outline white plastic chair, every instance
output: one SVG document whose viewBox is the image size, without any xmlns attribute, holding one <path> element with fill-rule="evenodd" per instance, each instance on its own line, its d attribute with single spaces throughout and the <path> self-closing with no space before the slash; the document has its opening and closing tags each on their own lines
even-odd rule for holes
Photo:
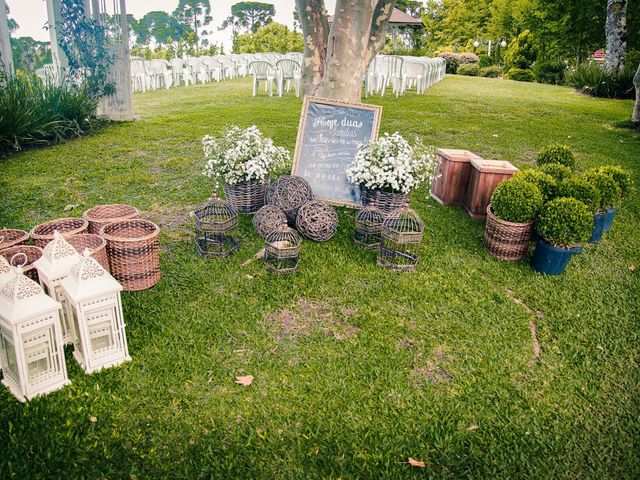
<svg viewBox="0 0 640 480">
<path fill-rule="evenodd" d="M 173 83 L 176 87 L 180 86 L 181 82 L 184 82 L 187 86 L 194 83 L 192 75 L 189 68 L 185 65 L 183 60 L 179 58 L 174 58 L 170 61 L 172 69 Z"/>
<path fill-rule="evenodd" d="M 273 65 L 271 63 L 264 61 L 254 61 L 249 64 L 249 68 L 253 75 L 253 96 L 257 95 L 260 81 L 265 81 L 265 92 L 267 89 L 271 97 L 273 93 L 273 83 L 275 80 L 275 73 Z"/>
<path fill-rule="evenodd" d="M 300 93 L 301 77 L 301 66 L 297 61 L 290 59 L 281 59 L 276 62 L 276 74 L 277 78 L 278 94 L 280 97 L 283 95 L 286 83 L 287 92 L 290 90 L 291 82 L 294 82 L 296 97 L 299 97 Z"/>
<path fill-rule="evenodd" d="M 404 60 L 398 56 L 387 56 L 383 58 L 382 72 L 379 81 L 379 89 L 382 97 L 383 96 L 387 87 L 391 84 L 393 93 L 397 96 L 400 94 L 403 75 L 403 66 Z"/>
</svg>

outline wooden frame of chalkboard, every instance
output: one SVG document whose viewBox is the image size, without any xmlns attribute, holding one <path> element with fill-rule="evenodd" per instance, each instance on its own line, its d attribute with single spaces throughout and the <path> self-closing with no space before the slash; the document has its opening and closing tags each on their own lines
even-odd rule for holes
<svg viewBox="0 0 640 480">
<path fill-rule="evenodd" d="M 360 145 L 377 139 L 380 122 L 382 106 L 346 102 L 325 98 L 305 96 L 300 119 L 292 169 L 292 174 L 305 178 L 310 184 L 315 197 L 336 205 L 355 207 L 361 206 L 359 186 L 351 184 L 346 180 L 346 169 L 351 163 Z"/>
</svg>

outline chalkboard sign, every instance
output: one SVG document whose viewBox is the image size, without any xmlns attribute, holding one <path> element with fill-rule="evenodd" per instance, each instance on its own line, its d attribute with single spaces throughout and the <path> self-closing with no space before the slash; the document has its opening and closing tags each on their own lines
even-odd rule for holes
<svg viewBox="0 0 640 480">
<path fill-rule="evenodd" d="M 346 176 L 346 170 L 353 160 L 358 149 L 363 143 L 377 139 L 382 107 L 365 104 L 350 103 L 314 97 L 305 97 L 300 120 L 292 171 L 293 175 L 301 176 L 310 183 L 314 196 L 338 205 L 356 206 L 361 204 L 359 186 L 349 183 Z"/>
</svg>

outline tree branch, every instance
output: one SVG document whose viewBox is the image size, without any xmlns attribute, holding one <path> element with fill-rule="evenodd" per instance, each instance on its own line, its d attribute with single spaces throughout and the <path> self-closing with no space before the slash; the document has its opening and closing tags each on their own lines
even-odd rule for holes
<svg viewBox="0 0 640 480">
<path fill-rule="evenodd" d="M 386 31 L 396 0 L 378 0 L 373 13 L 371 28 L 368 45 L 365 55 L 365 64 L 367 68 L 375 56 L 384 48 Z"/>
</svg>

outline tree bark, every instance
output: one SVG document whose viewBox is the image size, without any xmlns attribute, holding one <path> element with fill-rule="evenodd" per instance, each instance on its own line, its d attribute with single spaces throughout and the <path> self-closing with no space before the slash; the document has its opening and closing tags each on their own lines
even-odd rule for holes
<svg viewBox="0 0 640 480">
<path fill-rule="evenodd" d="M 360 102 L 362 82 L 370 62 L 383 47 L 385 30 L 396 0 L 337 0 L 335 13 L 330 30 L 323 0 L 296 0 L 305 45 L 303 81 L 303 89 L 306 95 L 318 95 L 329 98 L 352 102 Z"/>
<path fill-rule="evenodd" d="M 606 49 L 605 66 L 609 71 L 621 73 L 624 69 L 625 58 L 626 54 L 627 35 L 626 22 L 627 0 L 608 0 L 607 5 L 607 16 L 605 28 L 606 36 Z"/>
<path fill-rule="evenodd" d="M 635 104 L 632 116 L 632 122 L 640 122 L 640 64 L 634 77 L 633 81 L 636 93 L 636 97 Z"/>
</svg>

